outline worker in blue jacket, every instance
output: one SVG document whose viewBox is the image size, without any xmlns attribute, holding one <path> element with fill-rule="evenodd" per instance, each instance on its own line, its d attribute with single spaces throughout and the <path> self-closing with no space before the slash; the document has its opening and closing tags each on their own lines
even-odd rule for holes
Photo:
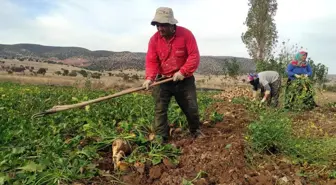
<svg viewBox="0 0 336 185">
<path fill-rule="evenodd" d="M 288 64 L 286 72 L 287 72 L 288 76 L 288 82 L 289 82 L 297 78 L 310 77 L 312 74 L 312 70 L 310 64 L 306 61 L 308 53 L 305 51 L 300 51 L 300 52 L 296 54 L 295 59 Z"/>
<path fill-rule="evenodd" d="M 311 76 L 312 76 L 312 69 L 310 65 L 306 59 L 308 54 L 306 51 L 300 51 L 295 55 L 295 59 L 289 63 L 287 67 L 286 72 L 288 74 L 288 78 L 286 90 L 287 92 L 288 85 L 289 87 L 291 81 L 300 78 L 307 78 Z M 317 105 L 314 100 L 312 100 L 314 104 L 314 106 L 318 106 Z M 309 97 L 311 98 L 313 99 L 313 97 Z"/>
</svg>

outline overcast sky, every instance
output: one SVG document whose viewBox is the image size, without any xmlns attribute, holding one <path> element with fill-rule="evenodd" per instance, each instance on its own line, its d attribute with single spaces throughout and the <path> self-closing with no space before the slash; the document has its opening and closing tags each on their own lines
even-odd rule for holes
<svg viewBox="0 0 336 185">
<path fill-rule="evenodd" d="M 31 43 L 58 46 L 75 46 L 84 47 L 91 50 L 134 51 L 146 52 L 149 37 L 157 30 L 150 23 L 157 7 L 166 6 L 173 8 L 174 13 L 179 25 L 186 27 L 194 33 L 198 43 L 201 55 L 221 55 L 243 57 L 249 57 L 245 46 L 241 40 L 241 33 L 246 30 L 243 24 L 248 11 L 247 0 L 52 0 L 0 0 L 0 44 Z M 298 43 L 307 49 L 311 58 L 328 66 L 330 74 L 336 74 L 336 66 L 333 60 L 333 54 L 336 48 L 336 12 L 333 8 L 336 4 L 336 0 L 278 0 L 278 11 L 275 17 L 280 41 L 290 39 L 292 44 Z"/>
</svg>

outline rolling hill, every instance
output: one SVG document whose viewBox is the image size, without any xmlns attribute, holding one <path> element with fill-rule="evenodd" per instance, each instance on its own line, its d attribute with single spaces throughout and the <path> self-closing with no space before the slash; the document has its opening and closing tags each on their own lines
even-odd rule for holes
<svg viewBox="0 0 336 185">
<path fill-rule="evenodd" d="M 69 47 L 47 46 L 35 44 L 16 44 L 10 45 L 0 44 L 0 58 L 15 58 L 21 60 L 27 60 L 39 62 L 58 63 L 62 63 L 97 71 L 108 70 L 116 70 L 127 69 L 144 70 L 145 53 L 124 51 L 125 52 L 118 52 L 102 50 L 91 51 L 85 48 L 77 47 Z M 225 66 L 225 61 L 236 58 L 240 67 L 240 71 L 244 73 L 248 72 L 255 71 L 255 66 L 251 59 L 227 56 L 201 56 L 201 61 L 197 73 L 206 75 L 211 74 L 223 74 L 223 69 Z"/>
</svg>

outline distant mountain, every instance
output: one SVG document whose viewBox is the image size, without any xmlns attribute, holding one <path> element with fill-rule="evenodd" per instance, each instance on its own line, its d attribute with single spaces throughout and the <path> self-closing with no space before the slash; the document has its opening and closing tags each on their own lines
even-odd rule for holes
<svg viewBox="0 0 336 185">
<path fill-rule="evenodd" d="M 21 60 L 42 61 L 46 61 L 50 63 L 63 63 L 92 70 L 96 70 L 100 71 L 105 70 L 112 70 L 129 69 L 144 70 L 145 53 L 124 51 L 125 52 L 117 52 L 102 50 L 93 51 L 79 47 L 70 47 L 48 46 L 33 44 L 20 44 L 8 45 L 0 44 L 0 58 L 16 58 Z M 255 71 L 255 65 L 251 59 L 227 56 L 201 56 L 201 61 L 197 73 L 202 74 L 223 74 L 223 69 L 225 66 L 225 61 L 236 58 L 240 67 L 240 71 L 245 73 L 248 72 Z"/>
</svg>

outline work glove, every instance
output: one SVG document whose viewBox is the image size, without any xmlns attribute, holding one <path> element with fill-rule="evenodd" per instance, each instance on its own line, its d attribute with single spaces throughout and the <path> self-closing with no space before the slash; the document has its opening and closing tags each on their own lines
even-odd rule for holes
<svg viewBox="0 0 336 185">
<path fill-rule="evenodd" d="M 260 103 L 260 106 L 262 106 L 267 99 L 266 96 L 264 96 Z M 269 89 L 268 91 L 267 89 L 265 92 L 265 95 L 269 95 L 270 93 Z"/>
<path fill-rule="evenodd" d="M 306 78 L 308 77 L 308 74 L 306 74 L 302 75 Z"/>
<path fill-rule="evenodd" d="M 264 104 L 266 100 L 265 96 L 260 102 L 259 105 L 259 107 L 262 107 Z"/>
<path fill-rule="evenodd" d="M 153 81 L 148 79 L 146 80 L 145 80 L 142 86 L 146 88 L 147 91 L 149 88 L 149 84 L 150 86 L 153 82 Z"/>
<path fill-rule="evenodd" d="M 301 75 L 295 74 L 294 76 L 297 78 L 301 78 Z"/>
<path fill-rule="evenodd" d="M 173 76 L 173 81 L 177 81 L 181 80 L 181 81 L 185 78 L 179 70 L 178 72 L 176 72 Z"/>
</svg>

